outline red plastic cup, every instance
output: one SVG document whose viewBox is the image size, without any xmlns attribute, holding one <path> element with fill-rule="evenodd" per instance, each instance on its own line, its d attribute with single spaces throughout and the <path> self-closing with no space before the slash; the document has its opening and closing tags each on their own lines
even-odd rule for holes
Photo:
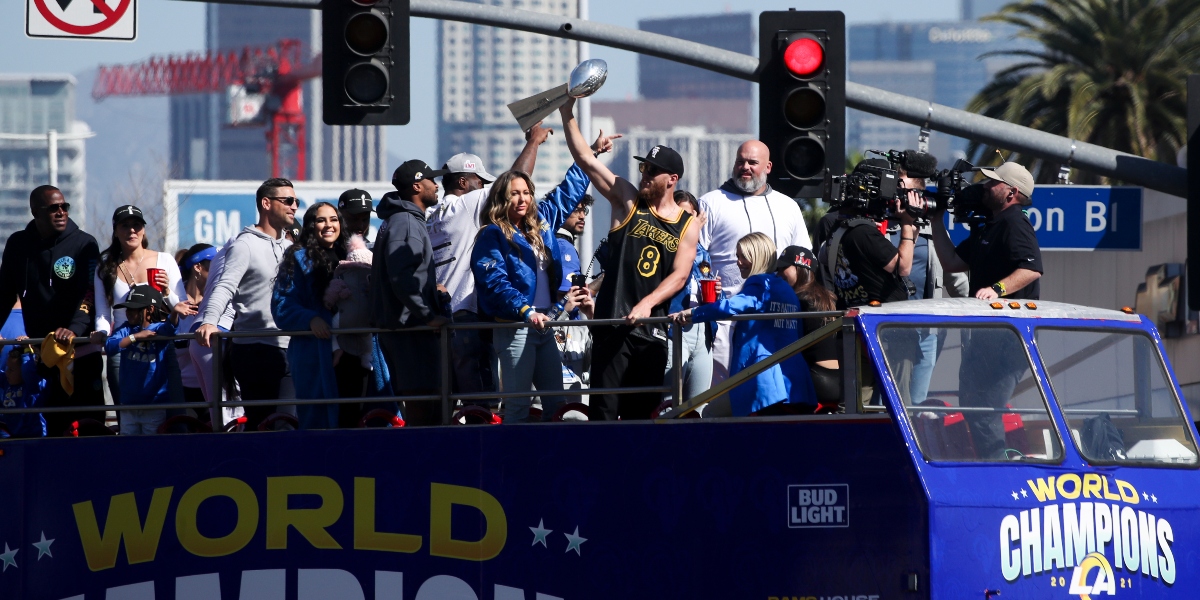
<svg viewBox="0 0 1200 600">
<path fill-rule="evenodd" d="M 158 268 L 148 268 L 147 271 L 148 284 L 161 293 L 166 293 L 166 289 L 165 286 L 161 286 L 157 281 L 159 272 L 165 274 L 165 270 Z"/>
<path fill-rule="evenodd" d="M 702 279 L 700 282 L 700 302 L 706 304 L 715 302 L 717 299 L 717 285 L 718 281 L 715 279 Z"/>
</svg>

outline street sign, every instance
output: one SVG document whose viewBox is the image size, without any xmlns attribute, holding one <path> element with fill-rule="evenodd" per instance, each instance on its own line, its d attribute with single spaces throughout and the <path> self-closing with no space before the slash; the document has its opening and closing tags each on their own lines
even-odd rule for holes
<svg viewBox="0 0 1200 600">
<path fill-rule="evenodd" d="M 1072 185 L 1038 185 L 1034 192 L 1032 205 L 1024 209 L 1036 232 L 1041 250 L 1089 251 L 1094 250 L 1141 250 L 1143 188 Z M 954 223 L 951 215 L 946 213 L 946 225 L 956 245 L 968 236 L 969 230 L 962 224 Z"/>
<path fill-rule="evenodd" d="M 137 25 L 136 0 L 26 0 L 26 33 L 28 37 L 44 38 L 93 39 L 103 40 L 132 41 L 136 39 Z"/>
</svg>

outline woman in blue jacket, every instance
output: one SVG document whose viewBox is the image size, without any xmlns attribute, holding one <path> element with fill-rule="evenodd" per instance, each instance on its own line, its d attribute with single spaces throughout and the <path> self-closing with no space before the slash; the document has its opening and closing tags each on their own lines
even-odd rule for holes
<svg viewBox="0 0 1200 600">
<path fill-rule="evenodd" d="M 542 401 L 542 420 L 549 420 L 563 402 L 562 396 L 549 395 L 563 390 L 561 357 L 554 334 L 546 328 L 562 277 L 562 256 L 554 235 L 583 197 L 589 182 L 578 167 L 573 165 L 562 183 L 541 201 L 535 200 L 533 183 L 529 176 L 519 171 L 509 171 L 499 176 L 492 186 L 480 217 L 483 226 L 472 250 L 471 263 L 481 312 L 501 322 L 523 322 L 531 324 L 532 328 L 494 330 L 493 343 L 499 359 L 503 392 L 539 390 Z M 522 422 L 528 420 L 531 396 L 505 399 L 504 422 Z"/>
<path fill-rule="evenodd" d="M 299 336 L 291 338 L 287 351 L 288 362 L 298 399 L 335 398 L 339 396 L 335 376 L 330 325 L 334 316 L 322 299 L 338 262 L 346 257 L 345 238 L 338 209 L 328 202 L 320 202 L 310 207 L 305 213 L 299 239 L 289 249 L 281 263 L 272 298 L 272 312 L 276 325 L 282 330 L 311 330 L 315 336 Z M 297 405 L 297 414 L 301 429 L 336 428 L 338 421 L 338 404 L 324 405 Z"/>
<path fill-rule="evenodd" d="M 775 246 L 768 236 L 756 232 L 741 238 L 736 247 L 737 264 L 745 281 L 739 294 L 727 299 L 719 298 L 717 302 L 674 313 L 671 317 L 679 324 L 713 321 L 733 315 L 755 313 L 790 313 L 799 311 L 799 300 L 790 285 L 775 273 L 777 259 Z M 816 399 L 808 366 L 800 353 L 758 374 L 755 378 L 732 389 L 729 394 L 729 412 L 734 416 L 746 416 L 778 403 L 795 403 L 816 404 Z M 730 370 L 731 377 L 799 339 L 799 325 L 796 319 L 764 319 L 738 322 L 734 329 L 732 346 L 737 355 Z M 705 416 L 723 416 L 722 407 L 713 404 L 705 412 Z"/>
</svg>

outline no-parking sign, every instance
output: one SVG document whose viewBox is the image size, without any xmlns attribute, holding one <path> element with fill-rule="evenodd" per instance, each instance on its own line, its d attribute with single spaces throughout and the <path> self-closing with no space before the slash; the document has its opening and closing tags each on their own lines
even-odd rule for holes
<svg viewBox="0 0 1200 600">
<path fill-rule="evenodd" d="M 99 39 L 106 40 L 133 41 L 137 33 L 136 0 L 26 0 L 26 32 L 28 37 L 49 38 Z"/>
</svg>

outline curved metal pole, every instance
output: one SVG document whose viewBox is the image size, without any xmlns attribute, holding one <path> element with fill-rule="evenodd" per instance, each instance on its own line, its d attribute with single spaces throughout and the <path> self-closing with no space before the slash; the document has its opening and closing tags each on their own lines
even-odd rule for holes
<svg viewBox="0 0 1200 600">
<path fill-rule="evenodd" d="M 1180 197 L 1187 196 L 1186 170 L 1172 165 L 1081 142 L 1074 142 L 1074 154 L 1070 139 L 961 110 L 935 104 L 930 115 L 930 102 L 847 81 L 846 86 L 847 107 L 920 126 L 927 124 L 931 129 L 1001 147 L 1057 163 L 1069 162 L 1073 167 Z M 597 44 L 657 57 L 756 82 L 759 78 L 759 60 L 755 57 L 663 35 L 606 24 L 517 9 L 497 7 L 458 0 L 409 0 L 412 16 L 458 21 L 525 31 Z M 214 0 L 220 3 L 318 8 L 321 0 Z"/>
</svg>

